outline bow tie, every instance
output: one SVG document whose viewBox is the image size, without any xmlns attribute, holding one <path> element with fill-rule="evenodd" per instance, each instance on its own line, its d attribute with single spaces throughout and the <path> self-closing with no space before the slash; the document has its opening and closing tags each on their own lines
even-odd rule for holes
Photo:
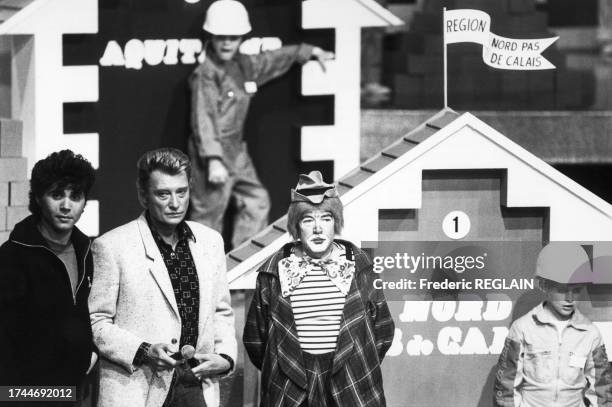
<svg viewBox="0 0 612 407">
<path fill-rule="evenodd" d="M 312 265 L 324 267 L 331 265 L 334 265 L 339 263 L 338 259 L 333 259 L 329 257 L 326 259 L 319 259 L 313 258 L 307 255 L 305 255 L 301 258 L 303 262 L 306 262 Z"/>
<path fill-rule="evenodd" d="M 282 296 L 286 297 L 291 294 L 296 287 L 300 284 L 309 271 L 316 269 L 322 269 L 338 289 L 345 295 L 348 293 L 355 269 L 355 265 L 354 261 L 350 261 L 343 257 L 335 259 L 330 258 L 322 260 L 312 258 L 306 255 L 299 257 L 292 253 L 289 257 L 281 259 L 278 264 L 279 277 L 281 285 Z"/>
</svg>

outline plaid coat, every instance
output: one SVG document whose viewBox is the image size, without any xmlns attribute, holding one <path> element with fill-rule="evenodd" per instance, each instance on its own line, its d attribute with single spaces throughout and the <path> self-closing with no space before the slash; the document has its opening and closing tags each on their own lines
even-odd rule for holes
<svg viewBox="0 0 612 407">
<path fill-rule="evenodd" d="M 371 261 L 365 253 L 349 242 L 338 240 L 346 249 L 347 259 L 356 261 L 356 271 L 344 307 L 333 363 L 331 388 L 336 405 L 340 407 L 348 406 L 378 407 L 386 405 L 380 365 L 393 339 L 394 325 L 382 291 L 373 288 L 374 275 Z M 264 263 L 258 271 L 256 289 L 248 314 L 243 337 L 243 342 L 251 360 L 262 373 L 261 394 L 261 407 L 299 406 L 306 400 L 307 378 L 290 300 L 282 297 L 277 265 L 279 260 L 288 256 L 294 243 L 289 243 Z"/>
</svg>

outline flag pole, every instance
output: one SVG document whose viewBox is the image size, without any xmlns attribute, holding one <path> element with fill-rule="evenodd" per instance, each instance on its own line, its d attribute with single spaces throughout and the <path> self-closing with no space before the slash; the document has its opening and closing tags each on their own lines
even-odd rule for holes
<svg viewBox="0 0 612 407">
<path fill-rule="evenodd" d="M 443 36 L 443 71 L 444 87 L 443 91 L 444 93 L 444 109 L 448 108 L 447 80 L 447 53 L 446 38 L 445 23 L 445 19 L 446 7 L 444 7 L 443 10 L 442 28 Z"/>
</svg>

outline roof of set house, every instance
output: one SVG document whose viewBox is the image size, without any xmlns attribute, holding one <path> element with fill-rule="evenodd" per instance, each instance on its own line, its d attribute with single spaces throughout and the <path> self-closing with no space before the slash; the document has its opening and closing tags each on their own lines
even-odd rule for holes
<svg viewBox="0 0 612 407">
<path fill-rule="evenodd" d="M 10 20 L 15 17 L 21 12 L 25 9 L 31 4 L 36 2 L 36 0 L 0 0 L 0 34 L 5 32 L 5 27 Z"/>
<path fill-rule="evenodd" d="M 460 114 L 449 108 L 445 108 L 364 162 L 337 181 L 337 187 L 346 212 L 355 209 L 360 216 L 368 216 L 360 209 L 370 213 L 385 206 L 394 207 L 399 204 L 403 207 L 420 208 L 421 202 L 420 188 L 411 190 L 410 194 L 398 194 L 379 185 L 396 185 L 392 188 L 402 188 L 402 181 L 387 183 L 408 168 L 417 168 L 454 169 L 479 169 L 506 168 L 508 172 L 502 204 L 508 207 L 550 207 L 549 236 L 550 240 L 612 241 L 612 205 L 577 183 L 475 116 L 469 113 Z M 287 230 L 287 217 L 283 216 L 235 249 L 227 254 L 228 280 L 235 288 L 253 287 L 255 274 L 249 274 L 284 244 L 292 240 Z M 356 230 L 352 224 L 345 224 L 344 236 L 359 236 L 363 240 L 376 240 L 376 226 L 365 217 L 360 230 Z M 377 195 L 386 190 L 385 197 Z M 405 182 L 416 182 L 412 178 Z M 370 207 L 380 205 L 378 209 Z"/>
<path fill-rule="evenodd" d="M 365 23 L 368 26 L 396 26 L 403 25 L 404 22 L 383 6 L 374 0 L 335 0 L 331 2 L 327 0 L 311 0 L 302 3 L 303 18 L 304 28 L 329 27 L 331 21 L 334 24 L 347 24 L 352 25 Z M 343 19 L 342 17 L 347 15 L 347 12 L 350 12 L 351 19 Z"/>
<path fill-rule="evenodd" d="M 355 187 L 403 155 L 447 125 L 459 117 L 459 114 L 450 108 L 445 108 L 420 125 L 369 159 L 337 181 L 337 190 L 341 197 Z M 287 227 L 287 216 L 285 215 L 271 224 L 263 230 L 230 252 L 226 256 L 228 276 L 230 282 L 238 278 L 252 267 L 243 263 L 259 254 L 266 256 L 262 251 L 276 243 L 274 250 L 279 246 L 291 240 Z M 255 263 L 262 261 L 258 259 Z"/>
</svg>

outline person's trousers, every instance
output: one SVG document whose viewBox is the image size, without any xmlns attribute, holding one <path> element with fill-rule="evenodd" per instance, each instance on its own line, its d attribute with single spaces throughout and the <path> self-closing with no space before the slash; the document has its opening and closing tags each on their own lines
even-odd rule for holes
<svg viewBox="0 0 612 407">
<path fill-rule="evenodd" d="M 331 381 L 331 373 L 333 364 L 334 352 L 316 355 L 306 352 L 302 352 L 307 380 L 307 398 L 299 407 L 331 407 L 335 406 L 335 402 L 332 396 Z"/>
<path fill-rule="evenodd" d="M 206 407 L 206 403 L 204 399 L 202 387 L 200 381 L 186 380 L 181 379 L 182 375 L 178 374 L 176 369 L 172 378 L 169 392 L 162 407 Z"/>
<path fill-rule="evenodd" d="M 236 247 L 267 226 L 270 203 L 268 192 L 261 183 L 247 151 L 245 143 L 240 141 L 238 146 L 232 146 L 233 153 L 224 159 L 230 173 L 229 179 L 223 185 L 213 185 L 208 182 L 207 163 L 198 157 L 189 149 L 192 162 L 192 182 L 189 220 L 200 222 L 222 233 L 225 213 L 231 200 L 236 204 L 236 215 L 233 221 L 232 247 Z"/>
</svg>

